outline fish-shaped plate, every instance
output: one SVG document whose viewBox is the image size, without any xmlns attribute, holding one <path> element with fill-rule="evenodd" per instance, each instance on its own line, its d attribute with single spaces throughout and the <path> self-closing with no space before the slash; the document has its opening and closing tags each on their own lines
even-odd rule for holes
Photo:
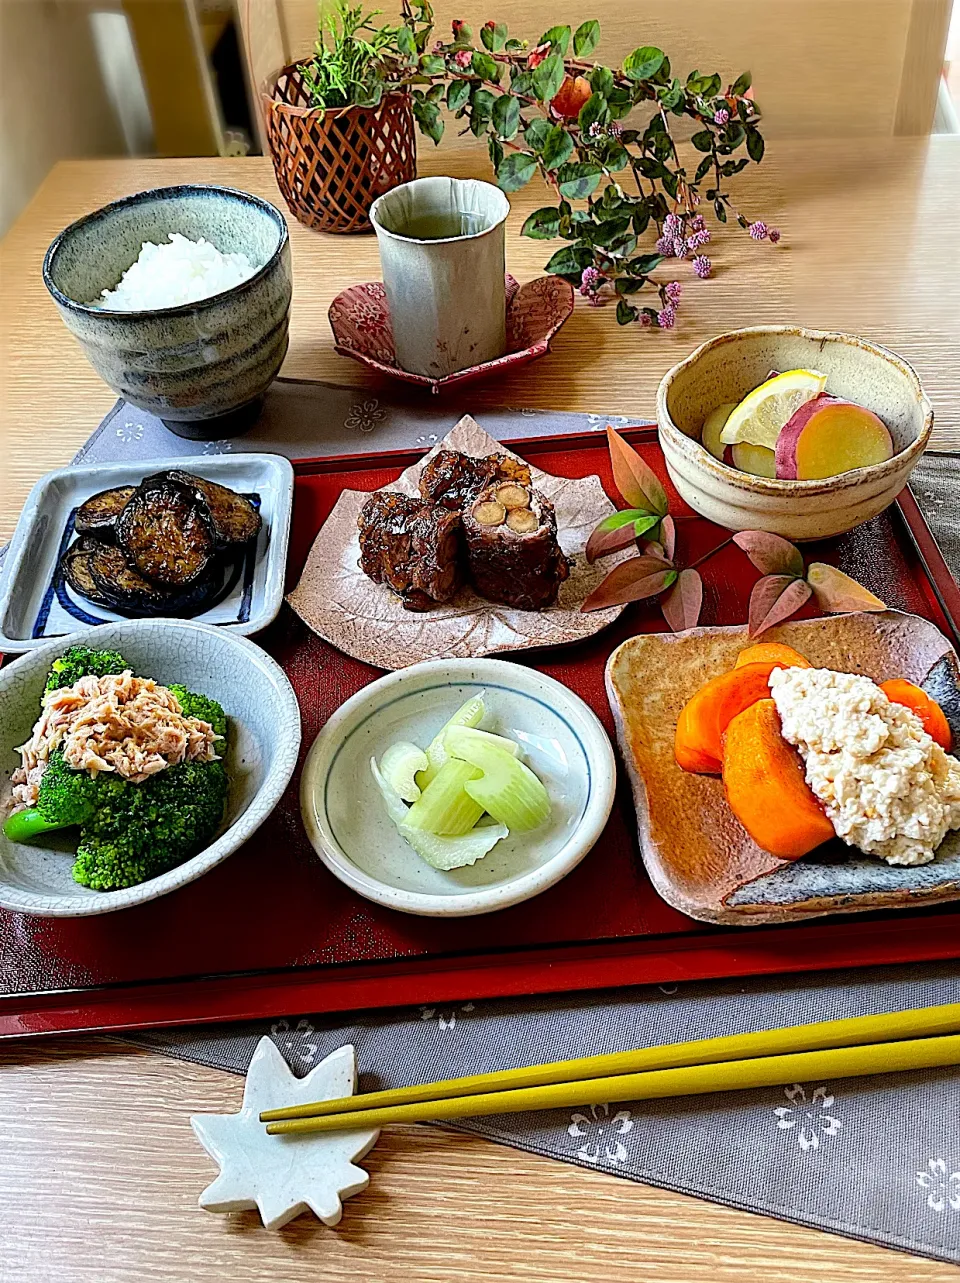
<svg viewBox="0 0 960 1283">
<path fill-rule="evenodd" d="M 896 868 L 834 840 L 796 861 L 782 860 L 761 849 L 747 834 L 728 806 L 720 778 L 681 771 L 673 754 L 677 717 L 684 704 L 707 680 L 732 668 L 740 651 L 752 644 L 745 627 L 702 627 L 679 634 L 662 633 L 634 636 L 615 649 L 606 666 L 606 683 L 621 750 L 633 788 L 642 856 L 654 887 L 669 904 L 699 921 L 739 926 L 804 920 L 819 915 L 917 906 L 960 898 L 960 831 L 949 832 L 932 863 L 921 866 Z M 926 689 L 943 707 L 957 743 L 960 739 L 960 670 L 951 645 L 933 624 L 917 616 L 891 611 L 842 615 L 787 623 L 763 636 L 793 646 L 815 666 L 865 674 L 878 682 L 901 676 Z"/>
</svg>

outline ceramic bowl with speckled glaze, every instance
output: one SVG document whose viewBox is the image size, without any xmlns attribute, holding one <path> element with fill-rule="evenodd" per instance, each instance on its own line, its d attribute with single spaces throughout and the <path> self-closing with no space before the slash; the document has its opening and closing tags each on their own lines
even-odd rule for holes
<svg viewBox="0 0 960 1283">
<path fill-rule="evenodd" d="M 176 434 L 194 439 L 220 439 L 241 432 L 254 421 L 263 394 L 278 372 L 287 349 L 292 280 L 289 240 L 285 218 L 271 203 L 249 193 L 218 186 L 182 185 L 143 191 L 108 205 L 69 225 L 50 245 L 43 263 L 43 279 L 63 319 L 99 375 L 119 396 L 162 419 Z M 242 252 L 258 270 L 243 283 L 197 302 L 147 311 L 112 311 L 95 306 L 104 289 L 112 289 L 137 258 L 144 242 L 165 243 L 173 231 L 195 241 L 202 236 L 223 253 Z"/>
<path fill-rule="evenodd" d="M 280 666 L 254 643 L 227 630 L 191 621 L 153 619 L 107 624 L 58 639 L 0 668 L 0 802 L 10 797 L 10 777 L 21 761 L 15 749 L 29 738 L 38 716 L 46 677 L 53 661 L 72 645 L 119 650 L 135 673 L 152 677 L 162 684 L 178 683 L 220 701 L 228 717 L 227 768 L 230 788 L 223 823 L 211 844 L 183 864 L 136 886 L 113 892 L 95 892 L 74 882 L 71 875 L 77 830 L 64 830 L 30 843 L 12 843 L 0 832 L 0 906 L 38 916 L 71 917 L 107 913 L 155 899 L 191 882 L 227 858 L 249 838 L 271 813 L 293 774 L 300 743 L 300 713 L 294 690 Z"/>
<path fill-rule="evenodd" d="M 930 438 L 934 413 L 915 371 L 895 353 L 856 336 L 785 326 L 759 326 L 726 333 L 703 344 L 664 376 L 657 393 L 657 421 L 668 472 L 682 499 L 705 518 L 733 530 L 761 529 L 800 541 L 835 536 L 861 524 L 884 510 L 904 487 Z M 826 391 L 864 406 L 881 417 L 893 436 L 895 452 L 890 460 L 821 480 L 793 481 L 754 476 L 720 462 L 699 441 L 702 424 L 709 413 L 723 402 L 737 402 L 776 371 L 811 368 L 827 375 Z"/>
<path fill-rule="evenodd" d="M 308 754 L 301 780 L 301 812 L 309 839 L 326 867 L 340 880 L 367 899 L 402 912 L 433 917 L 472 916 L 518 904 L 550 888 L 573 870 L 595 845 L 611 812 L 616 786 L 616 766 L 610 741 L 593 711 L 568 688 L 537 670 L 508 661 L 482 658 L 428 661 L 385 675 L 346 701 L 326 722 Z M 472 866 L 441 872 L 424 862 L 397 831 L 371 773 L 370 757 L 380 758 L 389 745 L 402 739 L 425 748 L 463 702 L 482 692 L 486 711 L 482 726 L 519 742 L 523 759 L 544 783 L 551 801 L 551 816 L 532 833 L 512 833 Z"/>
</svg>

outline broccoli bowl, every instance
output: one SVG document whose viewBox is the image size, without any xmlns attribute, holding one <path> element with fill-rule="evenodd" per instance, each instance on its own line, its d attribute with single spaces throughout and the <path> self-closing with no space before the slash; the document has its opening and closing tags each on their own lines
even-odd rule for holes
<svg viewBox="0 0 960 1283">
<path fill-rule="evenodd" d="M 249 640 L 202 623 L 159 619 L 106 624 L 58 640 L 0 668 L 0 906 L 40 916 L 82 916 L 113 911 L 159 897 L 199 877 L 238 848 L 270 814 L 294 772 L 300 741 L 300 713 L 291 684 L 275 661 Z"/>
</svg>

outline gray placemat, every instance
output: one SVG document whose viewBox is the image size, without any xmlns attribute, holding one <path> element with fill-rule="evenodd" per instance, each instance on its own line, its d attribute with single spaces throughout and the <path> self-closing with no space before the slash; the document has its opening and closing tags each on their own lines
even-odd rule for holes
<svg viewBox="0 0 960 1283">
<path fill-rule="evenodd" d="M 612 1174 L 960 1264 L 960 1068 L 690 1098 L 542 1112 L 463 1122 L 457 1126 L 503 1143 Z M 140 1034 L 125 1040 L 194 1062 L 244 1074 L 259 1036 L 269 1032 L 295 1070 L 304 1072 L 345 1041 L 354 1043 L 365 1090 L 642 1045 L 960 1000 L 960 962 L 837 973 L 644 987 L 552 998 L 481 1002 L 366 1013 L 355 1020 L 291 1013 L 274 1021 Z M 173 437 L 158 420 L 119 402 L 77 456 L 75 463 L 263 449 L 298 458 L 434 444 L 470 406 L 282 379 L 275 384 L 255 430 L 237 440 L 195 444 Z M 929 454 L 915 471 L 912 488 L 955 574 L 960 563 L 960 457 Z M 509 408 L 476 413 L 480 425 L 498 439 L 592 430 L 641 422 L 623 416 Z"/>
</svg>

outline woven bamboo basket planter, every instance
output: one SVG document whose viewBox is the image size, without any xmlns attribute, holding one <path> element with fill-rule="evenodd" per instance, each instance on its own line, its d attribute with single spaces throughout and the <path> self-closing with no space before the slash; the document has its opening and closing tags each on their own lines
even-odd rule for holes
<svg viewBox="0 0 960 1283">
<path fill-rule="evenodd" d="M 373 201 L 385 192 L 416 177 L 416 133 L 410 98 L 406 90 L 386 94 L 377 108 L 352 107 L 324 109 L 310 106 L 299 64 L 286 65 L 262 90 L 265 130 L 279 188 L 298 221 L 315 230 L 338 233 L 370 232 L 368 210 Z"/>
</svg>

